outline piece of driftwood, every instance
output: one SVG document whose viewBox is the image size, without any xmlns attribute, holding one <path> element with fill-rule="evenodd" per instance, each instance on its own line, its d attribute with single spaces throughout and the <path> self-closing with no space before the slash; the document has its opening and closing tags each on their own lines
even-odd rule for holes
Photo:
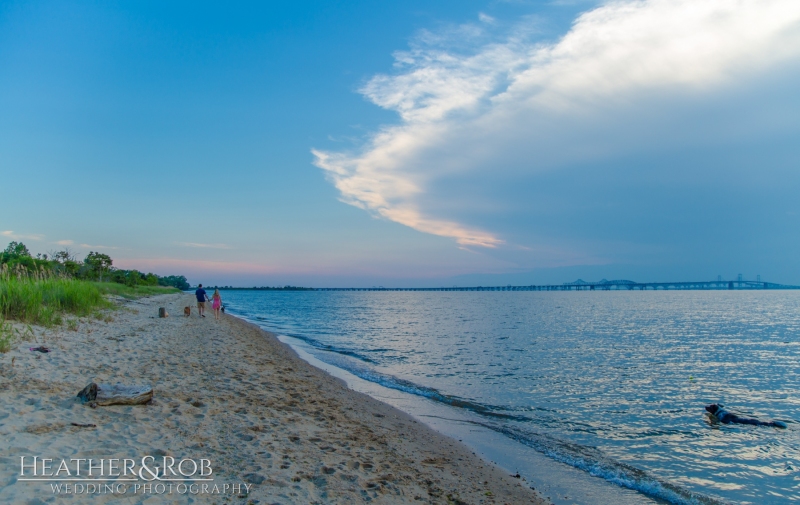
<svg viewBox="0 0 800 505">
<path fill-rule="evenodd" d="M 77 394 L 77 397 L 81 399 L 84 402 L 92 402 L 97 398 L 98 387 L 96 383 L 91 383 L 88 385 Z"/>
<path fill-rule="evenodd" d="M 141 385 L 125 385 L 117 383 L 113 385 L 107 384 L 99 384 L 91 383 L 78 393 L 78 397 L 84 402 L 92 402 L 99 406 L 116 405 L 133 405 L 144 404 L 150 401 L 153 396 L 153 390 L 151 386 Z"/>
<path fill-rule="evenodd" d="M 168 317 L 168 312 L 167 314 L 166 308 L 162 307 L 158 309 L 158 311 L 159 317 L 162 318 Z"/>
</svg>

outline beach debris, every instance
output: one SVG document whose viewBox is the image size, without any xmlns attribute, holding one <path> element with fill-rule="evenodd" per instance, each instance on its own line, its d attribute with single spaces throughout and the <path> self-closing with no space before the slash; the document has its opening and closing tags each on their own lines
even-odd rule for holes
<svg viewBox="0 0 800 505">
<path fill-rule="evenodd" d="M 457 505 L 468 505 L 468 503 L 460 499 L 459 495 L 453 494 L 451 493 L 446 496 L 448 501 L 448 504 Z"/>
<path fill-rule="evenodd" d="M 91 402 L 95 400 L 97 396 L 98 387 L 96 383 L 91 383 L 88 385 L 77 394 L 77 397 L 81 399 L 84 402 Z"/>
<path fill-rule="evenodd" d="M 113 385 L 91 383 L 82 390 L 76 395 L 85 403 L 90 402 L 98 406 L 119 405 L 135 405 L 144 404 L 150 401 L 153 396 L 153 390 L 151 386 L 143 385 L 125 385 L 118 383 Z"/>
<path fill-rule="evenodd" d="M 266 479 L 265 477 L 259 474 L 255 473 L 249 473 L 242 476 L 244 480 L 250 483 L 258 485 L 262 484 Z"/>
<path fill-rule="evenodd" d="M 56 431 L 62 430 L 66 425 L 62 423 L 44 423 L 42 424 L 35 424 L 26 426 L 24 430 L 25 432 L 39 435 L 49 433 Z"/>
<path fill-rule="evenodd" d="M 84 428 L 96 428 L 96 424 L 87 423 L 85 424 L 78 423 L 72 422 L 71 425 L 74 426 Z"/>
<path fill-rule="evenodd" d="M 48 353 L 50 352 L 49 348 L 46 347 L 42 345 L 41 345 L 37 347 L 33 347 L 29 348 L 29 350 L 35 352 Z"/>
<path fill-rule="evenodd" d="M 168 317 L 168 312 L 167 314 L 166 308 L 162 307 L 161 306 L 158 310 L 159 319 L 160 318 L 164 318 Z"/>
</svg>

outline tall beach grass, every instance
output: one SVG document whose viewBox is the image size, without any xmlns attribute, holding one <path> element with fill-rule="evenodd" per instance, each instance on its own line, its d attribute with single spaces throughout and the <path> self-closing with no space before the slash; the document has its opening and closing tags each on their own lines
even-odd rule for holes
<svg viewBox="0 0 800 505">
<path fill-rule="evenodd" d="M 100 309 L 112 308 L 113 304 L 104 295 L 115 295 L 130 299 L 159 294 L 178 292 L 178 289 L 155 286 L 127 286 L 115 283 L 86 281 L 55 277 L 47 278 L 32 278 L 8 276 L 0 278 L 0 319 L 17 321 L 46 326 L 61 324 L 63 314 L 69 314 L 86 317 Z"/>
<path fill-rule="evenodd" d="M 9 277 L 0 280 L 0 315 L 4 319 L 9 319 L 46 326 L 61 324 L 63 313 L 85 316 L 101 308 L 109 308 L 111 304 L 93 283 L 61 278 L 33 279 Z"/>
<path fill-rule="evenodd" d="M 177 288 L 157 286 L 128 286 L 110 282 L 93 282 L 55 276 L 48 276 L 40 272 L 29 275 L 13 274 L 3 271 L 0 275 L 0 353 L 8 352 L 17 341 L 32 338 L 33 334 L 29 325 L 21 329 L 11 324 L 11 319 L 22 323 L 42 325 L 48 327 L 63 324 L 66 313 L 77 317 L 93 315 L 100 318 L 100 310 L 115 307 L 107 295 L 123 297 L 129 299 L 162 294 L 179 292 Z M 77 326 L 74 319 L 68 319 L 66 323 Z"/>
</svg>

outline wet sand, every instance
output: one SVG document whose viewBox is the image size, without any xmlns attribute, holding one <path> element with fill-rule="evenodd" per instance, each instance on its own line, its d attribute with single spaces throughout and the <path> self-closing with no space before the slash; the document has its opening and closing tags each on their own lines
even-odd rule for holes
<svg viewBox="0 0 800 505">
<path fill-rule="evenodd" d="M 547 503 L 521 481 L 474 455 L 469 448 L 432 430 L 390 406 L 347 388 L 343 382 L 309 365 L 273 335 L 239 319 L 225 315 L 217 322 L 210 310 L 200 319 L 192 295 L 178 294 L 121 302 L 122 308 L 107 312 L 109 321 L 79 320 L 76 328 L 34 329 L 38 342 L 25 342 L 0 357 L 0 503 L 169 503 L 348 504 L 352 503 L 527 504 Z M 145 481 L 126 484 L 126 492 L 82 494 L 53 492 L 51 482 L 20 481 L 20 457 L 54 458 L 55 464 L 69 458 L 141 458 L 146 455 L 181 459 L 208 459 L 214 475 L 207 492 L 180 492 L 174 485 L 170 493 L 144 487 Z M 88 383 L 152 384 L 155 396 L 148 405 L 91 407 L 74 397 Z M 49 353 L 30 352 L 28 348 L 42 343 L 53 350 Z M 171 317 L 158 319 L 158 307 L 166 307 Z M 192 306 L 192 317 L 183 317 L 183 306 Z"/>
</svg>

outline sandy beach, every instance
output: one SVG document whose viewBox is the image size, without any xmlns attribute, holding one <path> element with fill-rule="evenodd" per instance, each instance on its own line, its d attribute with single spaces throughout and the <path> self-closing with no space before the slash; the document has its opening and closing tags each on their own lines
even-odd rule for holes
<svg viewBox="0 0 800 505">
<path fill-rule="evenodd" d="M 396 409 L 350 389 L 340 381 L 306 363 L 273 335 L 230 315 L 216 322 L 210 310 L 205 318 L 198 317 L 193 296 L 180 293 L 120 302 L 120 308 L 107 312 L 106 320 L 86 319 L 54 329 L 33 328 L 37 342 L 24 342 L 0 357 L 0 503 L 196 503 L 323 504 L 375 503 L 510 504 L 547 503 L 523 482 L 479 458 L 465 446 L 430 429 Z M 90 407 L 75 396 L 89 382 L 152 385 L 154 397 L 148 405 Z M 162 480 L 137 472 L 100 482 L 79 481 L 88 473 L 80 464 L 110 465 L 94 471 L 105 476 L 115 459 L 121 469 L 129 459 L 140 469 L 145 456 L 152 456 L 153 467 L 174 461 L 171 476 L 181 479 L 199 478 L 201 473 L 188 470 L 190 465 L 206 465 L 209 480 Z M 43 344 L 52 349 L 50 353 L 31 352 L 28 348 Z M 165 307 L 171 316 L 158 319 L 158 307 Z M 43 458 L 53 459 L 49 473 L 41 465 Z M 183 317 L 183 307 L 192 306 L 192 317 Z M 26 478 L 43 479 L 43 472 L 53 481 L 20 480 Z M 184 460 L 183 473 L 174 470 Z M 60 462 L 67 465 L 54 476 Z"/>
</svg>

